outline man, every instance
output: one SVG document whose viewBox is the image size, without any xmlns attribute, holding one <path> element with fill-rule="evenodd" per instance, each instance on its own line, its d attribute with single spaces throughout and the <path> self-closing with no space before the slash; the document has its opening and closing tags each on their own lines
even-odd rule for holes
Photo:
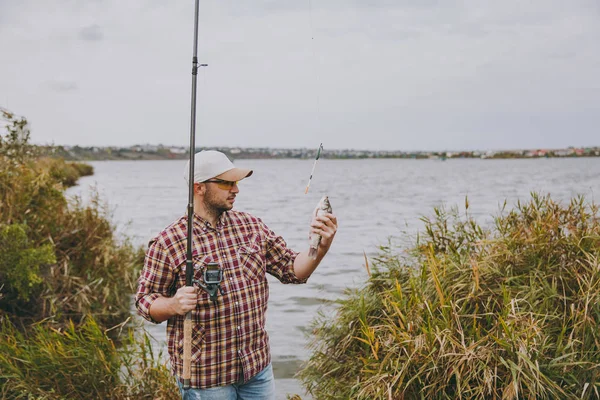
<svg viewBox="0 0 600 400">
<path fill-rule="evenodd" d="M 169 226 L 150 242 L 136 297 L 136 308 L 145 319 L 158 324 L 167 320 L 168 349 L 174 376 L 181 377 L 183 370 L 183 323 L 185 314 L 191 310 L 193 325 L 191 379 L 191 388 L 185 390 L 178 379 L 182 397 L 186 399 L 274 399 L 274 382 L 268 338 L 265 328 L 265 315 L 269 294 L 266 273 L 273 275 L 283 283 L 304 284 L 329 249 L 337 230 L 337 219 L 332 213 L 317 217 L 311 222 L 310 232 L 322 236 L 316 260 L 308 258 L 308 250 L 298 253 L 288 248 L 282 237 L 275 234 L 259 219 L 247 213 L 232 210 L 238 190 L 237 182 L 251 175 L 251 170 L 236 168 L 224 154 L 216 151 L 203 151 L 195 154 L 193 243 L 194 279 L 204 286 L 203 274 L 209 263 L 217 263 L 223 274 L 215 302 L 207 291 L 185 286 L 187 216 L 183 216 Z"/>
</svg>

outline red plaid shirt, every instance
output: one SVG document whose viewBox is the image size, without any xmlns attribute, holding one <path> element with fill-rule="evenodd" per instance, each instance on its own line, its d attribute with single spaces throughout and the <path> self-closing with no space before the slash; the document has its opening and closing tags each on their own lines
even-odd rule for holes
<svg viewBox="0 0 600 400">
<path fill-rule="evenodd" d="M 268 336 L 265 327 L 265 316 L 269 294 L 266 272 L 270 273 L 283 283 L 305 283 L 294 275 L 293 266 L 297 253 L 287 248 L 283 238 L 275 234 L 259 219 L 243 212 L 229 211 L 221 215 L 216 227 L 198 216 L 194 216 L 193 238 L 194 279 L 203 281 L 202 272 L 208 262 L 217 262 L 223 270 L 222 292 L 218 293 L 216 305 L 211 301 L 207 292 L 200 289 L 198 304 L 192 312 L 193 330 L 192 347 L 191 388 L 207 388 L 228 385 L 239 381 L 241 377 L 246 381 L 266 367 L 271 361 Z M 172 297 L 179 287 L 185 286 L 187 219 L 186 215 L 169 226 L 150 242 L 136 296 L 136 306 L 140 314 L 149 321 L 154 322 L 148 312 L 153 302 L 159 296 Z M 167 329 L 168 350 L 173 374 L 180 377 L 183 372 L 183 316 L 176 315 L 168 320 Z"/>
</svg>

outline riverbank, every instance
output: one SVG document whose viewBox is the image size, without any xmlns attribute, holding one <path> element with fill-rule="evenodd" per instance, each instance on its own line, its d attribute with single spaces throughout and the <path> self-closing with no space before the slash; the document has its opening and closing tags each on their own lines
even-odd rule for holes
<svg viewBox="0 0 600 400">
<path fill-rule="evenodd" d="M 598 393 L 598 333 L 589 327 L 598 325 L 598 224 L 599 218 L 594 206 L 574 196 L 581 188 L 598 187 L 597 161 L 565 160 L 483 163 L 473 160 L 456 161 L 451 169 L 439 162 L 419 163 L 397 160 L 324 161 L 308 196 L 302 195 L 308 162 L 297 160 L 255 160 L 250 166 L 258 172 L 242 188 L 237 205 L 256 213 L 296 249 L 306 245 L 306 217 L 313 210 L 312 198 L 327 184 L 342 226 L 332 250 L 308 285 L 294 287 L 272 284 L 269 311 L 268 325 L 274 357 L 298 356 L 301 340 L 283 333 L 282 324 L 317 338 L 302 378 L 316 398 L 345 398 L 344 390 L 350 390 L 349 398 L 381 399 L 407 397 L 418 387 L 427 389 L 433 398 L 456 397 L 477 398 L 492 393 L 509 397 L 517 393 L 539 397 L 532 390 L 546 391 L 559 398 L 594 398 Z M 43 332 L 3 329 L 0 333 L 0 364 L 9 379 L 0 382 L 4 399 L 30 395 L 52 399 L 66 397 L 61 387 L 84 398 L 168 398 L 176 395 L 169 373 L 138 345 L 125 346 L 127 335 L 112 337 L 127 325 L 95 327 L 88 317 L 74 312 L 50 314 L 50 325 L 37 321 Z M 13 265 L 28 265 L 10 287 L 16 298 L 37 300 L 52 267 L 74 281 L 54 289 L 69 300 L 103 300 L 102 284 L 89 268 L 106 274 L 118 266 L 94 260 L 107 244 L 123 245 L 98 217 L 103 207 L 81 214 L 89 218 L 78 219 L 47 202 L 53 198 L 59 206 L 65 186 L 30 158 L 21 164 L 13 151 L 0 170 L 11 172 L 2 176 L 0 194 L 25 193 L 21 197 L 3 198 L 0 211 L 11 210 L 0 223 L 20 222 L 26 234 L 9 232 L 1 250 L 3 274 Z M 184 160 L 173 162 L 97 162 L 94 180 L 115 185 L 107 199 L 125 209 L 117 223 L 122 226 L 133 218 L 136 232 L 155 231 L 185 207 L 185 184 L 173 184 L 174 177 L 180 177 Z M 52 215 L 74 220 L 71 225 L 57 225 L 49 231 L 62 232 L 70 241 L 60 242 L 73 258 L 91 262 L 71 265 L 71 258 L 58 262 L 49 257 L 52 241 L 34 242 L 28 234 L 53 224 Z M 493 208 L 508 193 L 516 194 L 523 205 L 507 211 L 495 230 L 469 217 L 482 214 L 479 204 Z M 323 326 L 306 324 L 316 306 L 332 302 L 340 305 L 340 313 Z M 542 181 L 555 185 L 547 190 L 563 194 L 561 205 L 543 195 L 526 202 L 527 193 Z M 436 209 L 414 247 L 414 236 L 404 232 L 407 220 L 430 214 Z M 457 220 L 432 205 L 439 201 L 456 204 L 459 196 L 465 205 Z M 376 242 L 382 252 L 366 254 L 372 274 L 367 280 L 362 249 Z M 395 226 L 402 244 L 386 244 L 387 227 Z M 496 366 L 489 382 L 469 378 L 485 375 L 488 362 Z M 82 210 L 102 203 L 97 196 L 79 206 Z M 100 227 L 100 242 L 87 234 L 93 226 Z M 117 372 L 130 364 L 131 372 L 126 380 Z M 114 305 L 127 296 L 106 298 L 106 305 Z M 116 275 L 134 272 L 137 265 L 124 263 L 126 269 Z M 25 207 L 16 211 L 3 205 L 23 203 Z M 82 249 L 96 256 L 86 259 L 79 254 Z M 464 202 L 464 193 L 470 190 L 474 197 Z M 166 211 L 159 214 L 146 212 L 151 209 Z M 536 183 L 522 179 L 534 175 Z M 561 301 L 574 305 L 562 309 Z M 346 290 L 353 286 L 358 297 Z M 91 176 L 79 182 L 93 183 Z M 329 364 L 319 362 L 324 359 L 337 361 Z M 97 374 L 107 368 L 109 375 Z M 7 247 L 20 242 L 22 247 Z"/>
<path fill-rule="evenodd" d="M 321 157 L 325 159 L 367 159 L 376 158 L 399 159 L 437 159 L 441 160 L 470 158 L 477 159 L 517 159 L 550 158 L 600 157 L 600 147 L 587 147 L 577 148 L 571 147 L 564 149 L 532 149 L 497 151 L 415 151 L 411 152 L 403 151 L 381 151 L 346 149 L 324 149 L 321 153 Z M 69 160 L 89 161 L 98 160 L 166 160 L 188 159 L 188 148 L 172 146 L 154 145 L 115 147 L 49 146 L 41 147 L 46 155 Z M 316 150 L 304 148 L 295 149 L 220 147 L 209 147 L 205 149 L 217 150 L 225 153 L 232 159 L 236 160 L 247 159 L 314 159 L 316 155 Z M 197 152 L 204 148 L 197 148 Z"/>
</svg>

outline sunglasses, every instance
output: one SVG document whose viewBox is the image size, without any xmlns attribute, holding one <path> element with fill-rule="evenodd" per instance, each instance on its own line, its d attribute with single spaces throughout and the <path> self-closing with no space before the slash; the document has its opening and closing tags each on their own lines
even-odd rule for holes
<svg viewBox="0 0 600 400">
<path fill-rule="evenodd" d="M 230 190 L 239 182 L 235 181 L 227 181 L 223 180 L 214 179 L 212 180 L 208 180 L 203 182 L 206 183 L 215 183 L 220 189 L 225 190 Z"/>
</svg>

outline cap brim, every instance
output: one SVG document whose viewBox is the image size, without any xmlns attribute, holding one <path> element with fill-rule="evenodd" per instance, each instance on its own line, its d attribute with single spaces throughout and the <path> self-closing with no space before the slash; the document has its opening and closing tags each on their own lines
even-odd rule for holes
<svg viewBox="0 0 600 400">
<path fill-rule="evenodd" d="M 253 174 L 253 170 L 238 168 L 234 168 L 214 177 L 218 179 L 235 182 L 239 181 L 243 179 L 252 175 Z"/>
</svg>

